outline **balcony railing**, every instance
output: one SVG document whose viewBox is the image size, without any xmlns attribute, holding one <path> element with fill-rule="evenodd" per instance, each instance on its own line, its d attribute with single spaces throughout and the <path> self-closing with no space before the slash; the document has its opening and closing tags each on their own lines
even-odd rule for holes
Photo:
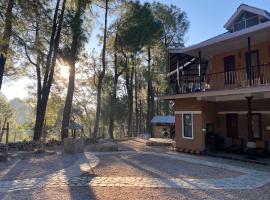
<svg viewBox="0 0 270 200">
<path fill-rule="evenodd" d="M 176 88 L 177 86 L 176 92 L 179 94 L 195 92 L 226 89 L 235 88 L 251 87 L 255 86 L 268 85 L 270 84 L 270 63 L 262 65 L 254 66 L 249 69 L 245 68 L 238 69 L 231 71 L 215 73 L 208 74 L 200 76 L 181 76 L 179 80 L 176 80 Z"/>
</svg>

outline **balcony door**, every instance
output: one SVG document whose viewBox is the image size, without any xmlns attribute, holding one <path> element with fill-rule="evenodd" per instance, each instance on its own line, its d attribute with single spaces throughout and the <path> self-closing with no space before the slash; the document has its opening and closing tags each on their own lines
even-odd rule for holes
<svg viewBox="0 0 270 200">
<path fill-rule="evenodd" d="M 228 56 L 224 58 L 224 75 L 225 85 L 227 85 L 234 84 L 235 82 L 235 70 L 236 66 L 235 61 L 235 57 L 233 54 L 232 56 Z"/>
<path fill-rule="evenodd" d="M 248 53 L 246 53 L 246 60 L 247 66 L 246 64 L 247 70 L 248 78 L 252 78 L 250 79 L 255 80 L 257 78 L 259 78 L 260 74 L 260 69 L 259 64 L 260 66 L 259 57 L 259 51 L 257 50 L 253 51 L 252 50 L 250 54 L 251 60 L 250 60 L 251 62 L 251 69 L 249 73 L 248 66 Z"/>
</svg>

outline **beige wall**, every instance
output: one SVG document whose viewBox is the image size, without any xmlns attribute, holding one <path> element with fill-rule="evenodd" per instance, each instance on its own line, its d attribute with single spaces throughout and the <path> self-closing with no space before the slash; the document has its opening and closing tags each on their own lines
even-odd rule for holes
<svg viewBox="0 0 270 200">
<path fill-rule="evenodd" d="M 205 149 L 204 140 L 204 135 L 202 131 L 203 125 L 202 127 L 202 123 L 203 119 L 202 114 L 193 114 L 193 139 L 189 139 L 185 138 L 182 137 L 182 114 L 176 114 L 175 136 L 175 137 L 177 148 L 183 148 L 189 150 L 197 150 L 201 151 Z M 187 99 L 175 100 L 175 111 L 200 111 L 202 110 L 202 106 L 200 101 L 198 101 L 194 98 L 191 98 Z"/>
<path fill-rule="evenodd" d="M 197 150 L 201 151 L 204 150 L 204 137 L 202 131 L 202 118 L 201 114 L 193 114 L 193 139 L 189 139 L 185 138 L 182 137 L 182 114 L 176 114 L 176 121 L 177 119 L 175 130 L 176 136 L 175 138 L 176 142 L 176 146 L 179 148 L 183 148 L 189 150 Z"/>
<path fill-rule="evenodd" d="M 234 55 L 236 60 L 236 69 L 246 68 L 246 56 L 247 48 L 242 48 L 233 51 L 227 52 L 213 56 L 212 61 L 213 66 L 211 71 L 210 72 L 210 73 L 214 73 L 223 72 L 224 70 L 224 57 Z M 264 64 L 265 63 L 270 62 L 270 42 L 266 43 L 264 43 L 256 45 L 252 45 L 251 48 L 252 52 L 254 50 L 258 50 L 259 52 L 259 56 L 260 64 Z"/>
</svg>

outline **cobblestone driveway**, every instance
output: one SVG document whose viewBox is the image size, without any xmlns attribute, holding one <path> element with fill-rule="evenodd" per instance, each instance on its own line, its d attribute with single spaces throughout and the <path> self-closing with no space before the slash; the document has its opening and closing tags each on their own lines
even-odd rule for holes
<svg viewBox="0 0 270 200">
<path fill-rule="evenodd" d="M 261 171 L 247 168 L 199 159 L 193 156 L 174 153 L 146 152 L 122 151 L 124 152 L 94 153 L 85 152 L 84 154 L 80 154 L 78 160 L 71 166 L 57 171 L 51 174 L 42 177 L 19 180 L 8 180 L 0 181 L 0 192 L 11 192 L 21 190 L 27 190 L 36 188 L 70 186 L 68 187 L 81 186 L 122 187 L 134 187 L 157 188 L 198 189 L 207 190 L 211 189 L 218 190 L 224 189 L 237 190 L 245 190 L 258 188 L 270 183 L 270 173 L 265 171 Z M 144 163 L 137 163 L 133 161 L 136 156 L 144 156 L 150 158 L 158 158 L 161 162 L 166 159 L 171 159 L 170 165 L 176 165 L 173 161 L 177 161 L 185 163 L 189 163 L 199 167 L 203 165 L 206 169 L 200 173 L 207 173 L 207 168 L 217 168 L 225 173 L 227 171 L 240 174 L 232 177 L 218 178 L 197 178 L 181 177 L 183 178 L 153 176 L 153 174 L 158 174 L 154 166 L 141 169 L 147 173 L 154 173 L 150 176 L 122 176 L 120 170 L 118 176 L 95 176 L 95 169 L 99 168 L 100 163 L 102 163 L 102 156 L 114 156 L 119 157 L 123 156 L 131 156 L 132 160 L 128 160 L 128 157 L 126 159 L 136 166 Z"/>
</svg>

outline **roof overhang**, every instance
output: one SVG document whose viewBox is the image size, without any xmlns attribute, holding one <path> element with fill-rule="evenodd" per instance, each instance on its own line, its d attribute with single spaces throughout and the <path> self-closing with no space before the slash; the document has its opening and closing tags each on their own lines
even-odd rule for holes
<svg viewBox="0 0 270 200">
<path fill-rule="evenodd" d="M 250 6 L 245 4 L 241 4 L 238 8 L 237 10 L 230 18 L 226 23 L 224 26 L 225 29 L 229 30 L 230 28 L 238 17 L 244 12 L 246 11 L 252 13 L 256 14 L 262 17 L 270 20 L 270 16 L 268 12 L 265 10 L 258 8 Z"/>
<path fill-rule="evenodd" d="M 151 119 L 151 123 L 157 124 L 155 123 L 168 124 L 175 124 L 175 116 L 171 115 L 167 115 L 169 116 L 154 116 L 152 120 Z"/>
<path fill-rule="evenodd" d="M 200 100 L 213 101 L 222 101 L 239 100 L 243 99 L 248 96 L 253 96 L 258 99 L 266 98 L 270 98 L 270 85 L 267 85 L 263 86 L 252 87 L 240 88 L 233 89 L 215 90 L 202 92 L 198 92 L 182 94 L 168 95 L 160 96 L 159 99 L 162 100 L 172 100 L 181 99 L 192 98 L 196 98 Z"/>
<path fill-rule="evenodd" d="M 184 48 L 178 48 L 170 49 L 169 52 L 172 53 L 182 53 L 187 54 L 193 56 L 198 56 L 198 52 L 201 51 L 203 57 L 208 59 L 215 55 L 237 49 L 247 47 L 247 38 L 250 37 L 251 39 L 251 44 L 253 45 L 261 43 L 268 41 L 270 41 L 269 34 L 270 36 L 270 21 L 263 23 L 235 32 L 232 33 L 228 32 L 213 38 L 197 44 L 195 45 Z"/>
</svg>

